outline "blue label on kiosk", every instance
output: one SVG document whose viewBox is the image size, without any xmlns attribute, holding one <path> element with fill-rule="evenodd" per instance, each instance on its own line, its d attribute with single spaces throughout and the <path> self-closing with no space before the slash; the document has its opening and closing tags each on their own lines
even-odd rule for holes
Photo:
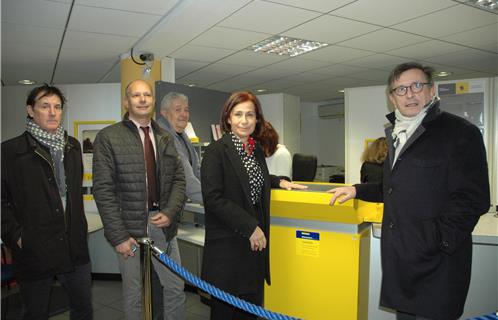
<svg viewBox="0 0 498 320">
<path fill-rule="evenodd" d="M 313 240 L 320 240 L 320 234 L 316 232 L 310 232 L 306 231 L 296 230 L 296 238 L 302 239 Z"/>
</svg>

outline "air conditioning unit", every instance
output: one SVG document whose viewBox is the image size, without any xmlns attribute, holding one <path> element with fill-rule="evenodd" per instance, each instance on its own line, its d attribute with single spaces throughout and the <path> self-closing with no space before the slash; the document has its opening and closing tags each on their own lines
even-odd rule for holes
<svg viewBox="0 0 498 320">
<path fill-rule="evenodd" d="M 318 114 L 319 118 L 326 119 L 330 119 L 343 118 L 344 116 L 344 104 L 345 103 L 342 102 L 334 104 L 319 105 L 318 108 Z"/>
</svg>

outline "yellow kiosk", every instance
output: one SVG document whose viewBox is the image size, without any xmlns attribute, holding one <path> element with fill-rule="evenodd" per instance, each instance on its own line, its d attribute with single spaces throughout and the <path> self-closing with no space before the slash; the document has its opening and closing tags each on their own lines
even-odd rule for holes
<svg viewBox="0 0 498 320">
<path fill-rule="evenodd" d="M 313 320 L 321 319 L 334 320 L 346 320 L 367 319 L 370 247 L 370 222 L 380 222 L 382 217 L 382 204 L 364 202 L 359 200 L 350 200 L 342 204 L 328 205 L 332 195 L 324 191 L 343 185 L 324 183 L 303 183 L 309 186 L 307 191 L 272 190 L 271 201 L 270 260 L 272 286 L 265 286 L 265 308 L 299 318 Z"/>
</svg>

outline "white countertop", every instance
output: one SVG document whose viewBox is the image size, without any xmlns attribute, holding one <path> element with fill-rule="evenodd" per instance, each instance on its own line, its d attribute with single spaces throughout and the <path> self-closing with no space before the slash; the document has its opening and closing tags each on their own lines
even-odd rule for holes
<svg viewBox="0 0 498 320">
<path fill-rule="evenodd" d="M 498 245 L 498 217 L 495 213 L 491 212 L 481 216 L 481 217 L 472 234 L 474 243 L 478 243 L 493 244 Z"/>
<path fill-rule="evenodd" d="M 183 223 L 179 225 L 177 237 L 178 239 L 195 244 L 200 246 L 204 246 L 205 232 L 204 226 L 196 226 L 192 224 L 188 223 Z"/>
<path fill-rule="evenodd" d="M 87 218 L 88 229 L 88 233 L 91 233 L 99 230 L 103 228 L 103 225 L 100 216 L 97 212 L 85 212 L 86 220 Z"/>
</svg>

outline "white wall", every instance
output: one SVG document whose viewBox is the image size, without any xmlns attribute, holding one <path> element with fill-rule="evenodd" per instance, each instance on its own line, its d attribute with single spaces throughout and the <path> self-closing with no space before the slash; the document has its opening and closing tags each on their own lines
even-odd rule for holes
<svg viewBox="0 0 498 320">
<path fill-rule="evenodd" d="M 63 85 L 58 86 L 66 97 L 67 103 L 64 109 L 64 117 L 63 125 L 71 136 L 73 133 L 73 121 L 110 120 L 119 121 L 121 117 L 120 104 L 120 83 L 115 84 L 85 84 Z M 2 141 L 15 137 L 25 131 L 26 107 L 26 100 L 28 92 L 35 86 L 6 86 L 2 88 L 2 96 L 1 125 Z"/>
<path fill-rule="evenodd" d="M 279 135 L 279 142 L 285 145 L 292 154 L 301 152 L 300 110 L 300 98 L 298 97 L 282 93 L 277 94 L 272 94 L 258 95 L 258 99 L 260 100 L 265 119 L 271 123 Z"/>
<path fill-rule="evenodd" d="M 391 111 L 388 107 L 387 97 L 385 92 L 386 86 L 375 86 L 371 87 L 350 88 L 345 90 L 345 183 L 360 183 L 361 156 L 364 148 L 364 140 L 385 136 L 384 127 L 388 122 L 385 115 Z"/>
<path fill-rule="evenodd" d="M 301 153 L 316 155 L 318 160 L 318 165 L 331 165 L 344 166 L 345 162 L 345 123 L 344 118 L 330 119 L 322 119 L 318 117 L 318 105 L 324 103 L 301 103 Z"/>
</svg>

